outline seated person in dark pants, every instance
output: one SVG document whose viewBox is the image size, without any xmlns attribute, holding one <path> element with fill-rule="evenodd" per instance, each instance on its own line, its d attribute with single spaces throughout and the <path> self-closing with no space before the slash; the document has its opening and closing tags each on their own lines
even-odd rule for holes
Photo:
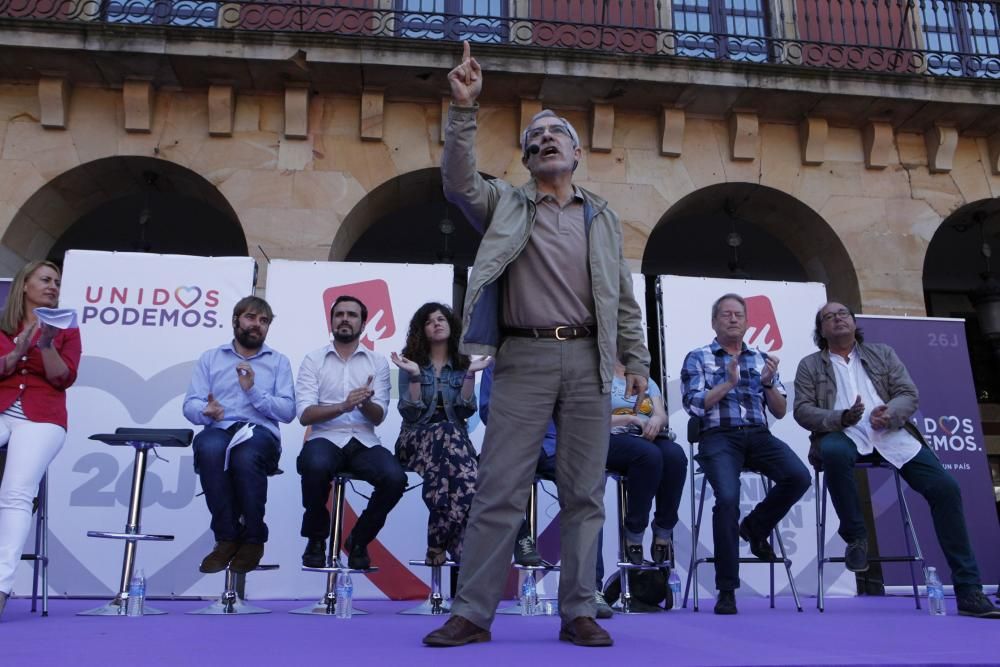
<svg viewBox="0 0 1000 667">
<path fill-rule="evenodd" d="M 714 491 L 713 523 L 714 551 L 718 596 L 714 611 L 718 614 L 736 614 L 735 589 L 739 587 L 739 536 L 749 542 L 751 551 L 757 557 L 767 561 L 778 560 L 767 539 L 778 523 L 804 494 L 810 485 L 810 474 L 789 446 L 769 433 L 765 409 L 779 419 L 786 413 L 786 393 L 777 373 L 778 359 L 746 346 L 743 340 L 748 325 L 745 299 L 735 294 L 725 294 L 713 303 L 710 321 L 717 337 L 710 344 L 689 352 L 682 367 L 683 403 L 687 412 L 701 420 L 699 452 L 696 457 Z M 759 471 L 771 479 L 774 485 L 763 500 L 740 522 L 740 473 L 743 468 Z"/>
<path fill-rule="evenodd" d="M 366 548 L 384 525 L 388 514 L 401 498 L 406 486 L 406 473 L 391 452 L 383 447 L 374 429 L 384 419 L 390 396 L 390 379 L 388 363 L 384 357 L 368 350 L 358 343 L 368 317 L 367 307 L 355 297 L 343 295 L 336 299 L 330 312 L 333 342 L 309 354 L 303 359 L 296 382 L 296 404 L 300 423 L 312 428 L 296 462 L 301 481 L 304 512 L 301 533 L 308 541 L 302 560 L 304 567 L 323 567 L 326 563 L 325 541 L 330 531 L 330 514 L 326 506 L 332 479 L 342 471 L 369 483 L 375 487 L 367 507 L 360 515 L 343 548 L 348 552 L 348 566 L 353 569 L 367 569 L 372 564 Z M 338 553 L 340 545 L 334 545 L 334 553 Z"/>
<path fill-rule="evenodd" d="M 1000 613 L 982 592 L 980 575 L 965 524 L 959 485 L 944 468 L 910 420 L 918 406 L 918 391 L 892 347 L 882 344 L 866 344 L 850 308 L 832 301 L 816 312 L 814 339 L 820 350 L 800 361 L 795 380 L 794 417 L 799 424 L 811 432 L 810 460 L 822 466 L 832 502 L 840 520 L 839 533 L 846 543 L 845 566 L 856 573 L 868 570 L 867 536 L 853 470 L 859 455 L 878 455 L 897 469 L 908 484 L 928 501 L 939 543 L 951 570 L 959 614 L 985 618 L 1000 618 Z"/>
<path fill-rule="evenodd" d="M 651 378 L 648 383 L 646 397 L 641 405 L 636 408 L 636 396 L 625 398 L 624 365 L 616 362 L 615 375 L 611 390 L 612 416 L 607 469 L 627 475 L 628 481 L 628 500 L 625 519 L 626 558 L 634 565 L 640 565 L 644 562 L 642 543 L 654 497 L 656 501 L 656 510 L 652 522 L 653 540 L 651 548 L 651 560 L 659 566 L 673 559 L 673 529 L 678 521 L 678 511 L 687 472 L 687 458 L 683 450 L 669 435 L 665 410 L 660 390 Z"/>
<path fill-rule="evenodd" d="M 235 572 L 245 573 L 257 568 L 269 534 L 264 520 L 268 476 L 277 472 L 281 449 L 278 422 L 289 423 L 296 412 L 291 368 L 287 358 L 264 344 L 274 314 L 267 302 L 257 297 L 245 297 L 236 304 L 233 314 L 234 340 L 204 353 L 199 360 L 183 403 L 184 416 L 192 423 L 206 426 L 193 441 L 194 462 L 212 518 L 211 525 L 216 541 L 213 551 L 204 558 L 199 571 L 206 573 L 219 572 L 228 566 Z M 237 432 L 252 424 L 252 436 L 230 448 L 229 444 Z"/>
</svg>

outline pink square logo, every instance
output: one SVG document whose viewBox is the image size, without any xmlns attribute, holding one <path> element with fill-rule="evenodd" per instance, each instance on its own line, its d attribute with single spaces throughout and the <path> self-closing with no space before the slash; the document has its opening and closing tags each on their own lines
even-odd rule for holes
<svg viewBox="0 0 1000 667">
<path fill-rule="evenodd" d="M 377 279 L 327 288 L 323 293 L 323 300 L 328 331 L 328 335 L 333 335 L 330 326 L 330 312 L 333 304 L 339 296 L 349 295 L 360 299 L 368 309 L 368 320 L 360 340 L 361 344 L 374 351 L 376 342 L 381 339 L 389 338 L 395 334 L 396 330 L 388 284 L 383 280 Z"/>
</svg>

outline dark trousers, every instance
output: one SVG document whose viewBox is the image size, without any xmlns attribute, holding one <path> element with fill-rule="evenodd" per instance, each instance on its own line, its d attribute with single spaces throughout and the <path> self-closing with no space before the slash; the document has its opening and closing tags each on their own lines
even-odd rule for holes
<svg viewBox="0 0 1000 667">
<path fill-rule="evenodd" d="M 739 571 L 740 473 L 744 468 L 763 473 L 774 483 L 767 495 L 746 517 L 746 526 L 752 537 L 767 536 L 808 489 L 811 481 L 809 473 L 799 457 L 782 441 L 773 436 L 766 427 L 739 430 L 723 428 L 712 429 L 702 434 L 696 459 L 701 466 L 714 492 L 713 527 L 716 586 L 717 590 L 734 590 L 740 586 Z"/>
<path fill-rule="evenodd" d="M 980 588 L 980 575 L 972 549 L 965 522 L 959 484 L 943 468 L 938 460 L 928 447 L 922 447 L 915 457 L 902 466 L 899 473 L 910 487 L 925 498 L 929 505 L 936 534 L 951 571 L 953 584 L 958 588 Z M 819 443 L 827 487 L 840 522 L 839 533 L 845 541 L 866 537 L 866 532 L 854 474 L 854 466 L 859 456 L 856 446 L 852 440 L 842 432 L 825 435 Z"/>
<path fill-rule="evenodd" d="M 388 514 L 400 500 L 406 487 L 406 475 L 401 465 L 389 450 L 381 446 L 367 447 L 355 438 L 341 448 L 325 438 L 312 438 L 305 443 L 297 459 L 297 469 L 301 477 L 302 500 L 304 513 L 300 535 L 312 539 L 327 539 L 330 531 L 330 513 L 327 506 L 331 483 L 336 473 L 345 472 L 372 485 L 374 489 L 366 509 L 361 513 L 351 534 L 352 545 L 366 545 L 373 540 L 384 525 Z"/>
<path fill-rule="evenodd" d="M 263 544 L 268 540 L 268 529 L 264 521 L 267 492 L 267 476 L 276 473 L 280 455 L 279 439 L 262 425 L 255 426 L 253 436 L 230 450 L 229 470 L 224 470 L 226 448 L 232 436 L 244 423 L 237 423 L 227 429 L 206 428 L 193 439 L 194 468 L 199 475 L 208 508 L 212 516 L 211 527 L 217 541 Z"/>
</svg>

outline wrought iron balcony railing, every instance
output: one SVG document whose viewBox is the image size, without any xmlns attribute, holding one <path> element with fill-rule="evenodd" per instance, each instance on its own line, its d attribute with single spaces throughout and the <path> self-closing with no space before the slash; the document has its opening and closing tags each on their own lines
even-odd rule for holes
<svg viewBox="0 0 1000 667">
<path fill-rule="evenodd" d="M 0 0 L 0 17 L 35 20 L 188 27 L 212 30 L 286 31 L 432 40 L 470 40 L 475 42 L 685 58 L 711 59 L 832 69 L 958 77 L 1000 79 L 1000 0 L 231 0 Z"/>
</svg>

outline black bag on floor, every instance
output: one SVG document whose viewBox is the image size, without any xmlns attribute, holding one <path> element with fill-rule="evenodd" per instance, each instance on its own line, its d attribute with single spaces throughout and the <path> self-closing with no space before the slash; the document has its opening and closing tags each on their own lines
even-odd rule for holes
<svg viewBox="0 0 1000 667">
<path fill-rule="evenodd" d="M 628 570 L 629 582 L 632 599 L 631 610 L 639 612 L 647 612 L 669 610 L 674 606 L 673 596 L 668 584 L 669 568 L 663 568 L 652 570 Z M 609 605 L 613 605 L 621 595 L 620 571 L 616 571 L 608 580 L 604 588 L 604 595 Z"/>
</svg>

